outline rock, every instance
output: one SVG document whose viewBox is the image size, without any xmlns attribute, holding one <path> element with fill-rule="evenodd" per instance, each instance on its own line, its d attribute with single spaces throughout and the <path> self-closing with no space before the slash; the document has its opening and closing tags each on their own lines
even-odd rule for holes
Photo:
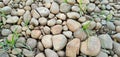
<svg viewBox="0 0 120 57">
<path fill-rule="evenodd" d="M 84 31 L 83 29 L 77 29 L 74 33 L 74 37 L 78 38 L 82 41 L 86 39 L 87 35 Z"/>
<path fill-rule="evenodd" d="M 55 14 L 59 13 L 59 6 L 56 2 L 52 2 L 52 4 L 50 8 L 50 11 Z"/>
<path fill-rule="evenodd" d="M 66 20 L 66 15 L 62 13 L 59 13 L 55 16 L 58 18 L 62 20 Z"/>
<path fill-rule="evenodd" d="M 76 57 L 79 53 L 80 44 L 80 40 L 76 38 L 67 43 L 66 50 L 66 56 L 71 57 Z"/>
<path fill-rule="evenodd" d="M 79 12 L 80 10 L 79 6 L 73 6 L 71 7 L 72 11 Z"/>
<path fill-rule="evenodd" d="M 78 22 L 74 20 L 70 19 L 68 19 L 66 24 L 67 24 L 69 30 L 73 32 L 75 31 L 81 27 L 81 24 Z"/>
<path fill-rule="evenodd" d="M 43 51 L 44 49 L 43 44 L 40 42 L 38 42 L 37 47 L 40 51 Z"/>
<path fill-rule="evenodd" d="M 50 28 L 47 26 L 46 25 L 43 29 L 45 33 L 46 34 L 50 34 Z"/>
<path fill-rule="evenodd" d="M 82 0 L 83 5 L 84 4 L 87 4 L 91 2 L 88 0 Z M 80 3 L 80 0 L 77 0 L 78 3 Z"/>
<path fill-rule="evenodd" d="M 46 57 L 58 57 L 57 53 L 54 51 L 50 49 L 45 49 L 45 51 Z"/>
<path fill-rule="evenodd" d="M 9 0 L 3 0 L 3 3 L 6 5 L 11 1 Z"/>
<path fill-rule="evenodd" d="M 107 0 L 102 0 L 101 3 L 102 4 L 108 4 L 110 2 Z"/>
<path fill-rule="evenodd" d="M 115 39 L 119 42 L 120 42 L 120 33 L 116 33 L 118 34 L 113 35 L 112 38 Z"/>
<path fill-rule="evenodd" d="M 118 56 L 119 57 L 120 57 L 120 50 L 119 47 L 120 49 L 120 44 L 116 42 L 113 42 L 113 50 Z"/>
<path fill-rule="evenodd" d="M 28 57 L 34 57 L 34 53 L 33 52 L 26 49 L 23 49 L 23 54 Z"/>
<path fill-rule="evenodd" d="M 9 57 L 8 53 L 4 52 L 5 53 L 0 53 L 0 56 L 3 57 Z"/>
<path fill-rule="evenodd" d="M 41 35 L 41 31 L 39 30 L 32 30 L 31 35 L 31 37 L 35 39 L 39 39 L 40 35 Z"/>
<path fill-rule="evenodd" d="M 29 38 L 28 38 L 26 42 L 26 45 L 30 47 L 31 48 L 35 48 L 37 44 L 37 41 L 35 39 Z"/>
<path fill-rule="evenodd" d="M 42 41 L 43 46 L 46 48 L 52 48 L 52 35 L 47 35 L 43 36 L 41 41 Z"/>
<path fill-rule="evenodd" d="M 19 54 L 23 51 L 19 48 L 15 48 L 12 50 L 12 54 Z"/>
<path fill-rule="evenodd" d="M 24 37 L 21 37 L 17 39 L 16 43 L 20 43 L 25 44 L 26 40 Z"/>
<path fill-rule="evenodd" d="M 4 14 L 8 14 L 11 13 L 12 9 L 11 7 L 7 6 L 6 6 L 0 9 L 1 12 L 4 12 Z"/>
<path fill-rule="evenodd" d="M 101 10 L 100 11 L 99 7 L 95 7 L 94 11 L 96 12 L 100 12 Z"/>
<path fill-rule="evenodd" d="M 118 57 L 116 54 L 112 57 Z"/>
<path fill-rule="evenodd" d="M 107 22 L 107 27 L 112 30 L 115 30 L 115 25 L 111 22 Z"/>
<path fill-rule="evenodd" d="M 63 33 L 66 37 L 71 38 L 73 38 L 72 33 L 71 31 L 63 31 Z"/>
<path fill-rule="evenodd" d="M 18 57 L 16 55 L 10 54 L 10 57 Z"/>
<path fill-rule="evenodd" d="M 100 29 L 102 26 L 102 24 L 98 22 L 97 21 L 95 29 Z"/>
<path fill-rule="evenodd" d="M 53 0 L 59 3 L 60 4 L 64 2 L 64 0 Z"/>
<path fill-rule="evenodd" d="M 22 16 L 25 12 L 25 10 L 23 9 L 17 9 L 17 15 Z"/>
<path fill-rule="evenodd" d="M 51 30 L 52 34 L 60 34 L 62 31 L 62 25 L 56 25 L 52 27 L 51 26 Z"/>
<path fill-rule="evenodd" d="M 34 19 L 35 18 L 39 18 L 40 17 L 39 13 L 35 10 L 32 10 L 31 13 Z"/>
<path fill-rule="evenodd" d="M 62 24 L 62 20 L 57 20 L 56 23 L 57 25 L 61 25 Z"/>
<path fill-rule="evenodd" d="M 31 15 L 30 11 L 27 10 L 24 14 L 23 17 L 23 21 L 25 22 L 29 22 L 31 19 Z"/>
<path fill-rule="evenodd" d="M 12 33 L 10 29 L 2 29 L 1 34 L 4 36 L 6 36 Z"/>
<path fill-rule="evenodd" d="M 93 56 L 95 56 L 99 54 L 101 47 L 100 41 L 99 38 L 96 37 L 96 36 L 92 36 L 90 37 L 85 41 L 81 43 L 81 52 L 86 55 Z"/>
<path fill-rule="evenodd" d="M 40 7 L 36 8 L 36 9 L 41 16 L 45 17 L 49 15 L 50 14 L 50 10 L 49 12 L 48 8 L 43 7 Z"/>
<path fill-rule="evenodd" d="M 64 57 L 65 56 L 65 52 L 63 51 L 58 51 L 57 53 L 60 57 Z"/>
<path fill-rule="evenodd" d="M 87 11 L 90 12 L 91 12 L 95 9 L 96 5 L 92 3 L 89 3 L 87 6 Z"/>
<path fill-rule="evenodd" d="M 103 34 L 98 36 L 101 42 L 101 44 L 102 48 L 111 49 L 113 48 L 113 42 L 111 38 L 108 34 Z"/>
<path fill-rule="evenodd" d="M 116 20 L 114 22 L 115 25 L 120 26 L 120 21 Z"/>
<path fill-rule="evenodd" d="M 0 8 L 4 7 L 4 3 L 2 2 L 0 2 Z"/>
<path fill-rule="evenodd" d="M 32 18 L 30 22 L 30 24 L 35 25 L 33 26 L 38 26 L 38 24 L 39 24 L 37 19 L 33 18 Z"/>
<path fill-rule="evenodd" d="M 15 46 L 18 48 L 20 48 L 24 47 L 24 44 L 20 43 L 16 43 Z"/>
<path fill-rule="evenodd" d="M 60 50 L 64 48 L 67 42 L 67 40 L 65 36 L 61 34 L 57 35 L 54 35 L 52 38 L 53 46 L 55 50 Z"/>
<path fill-rule="evenodd" d="M 80 22 L 85 22 L 86 21 L 86 17 L 81 17 L 77 20 Z"/>
<path fill-rule="evenodd" d="M 27 0 L 26 2 L 26 6 L 27 6 L 31 5 L 34 1 L 35 0 Z"/>
<path fill-rule="evenodd" d="M 70 11 L 71 7 L 72 6 L 66 3 L 61 3 L 60 6 L 60 11 L 65 13 L 69 11 Z"/>
<path fill-rule="evenodd" d="M 56 20 L 55 19 L 51 19 L 47 21 L 47 25 L 50 26 L 52 26 L 56 24 Z"/>
<path fill-rule="evenodd" d="M 116 32 L 120 33 L 120 26 L 116 26 Z"/>
<path fill-rule="evenodd" d="M 67 3 L 71 4 L 75 4 L 76 2 L 76 0 L 67 0 Z"/>
<path fill-rule="evenodd" d="M 101 51 L 96 57 L 108 57 L 108 53 L 107 55 L 106 53 Z"/>
<path fill-rule="evenodd" d="M 87 24 L 89 24 L 88 29 L 94 29 L 96 25 L 95 21 L 87 21 L 82 24 L 83 26 Z"/>
<path fill-rule="evenodd" d="M 6 23 L 16 23 L 19 19 L 20 18 L 16 16 L 12 16 L 8 18 L 7 17 Z"/>
<path fill-rule="evenodd" d="M 80 18 L 80 17 L 79 13 L 73 12 L 68 12 L 67 15 L 67 17 L 72 19 L 76 19 Z"/>
<path fill-rule="evenodd" d="M 38 53 L 35 57 L 44 57 L 46 56 L 42 53 Z"/>
<path fill-rule="evenodd" d="M 43 17 L 39 18 L 39 23 L 42 25 L 46 25 L 47 23 L 47 18 Z"/>
<path fill-rule="evenodd" d="M 22 32 L 22 27 L 19 25 L 12 25 L 14 26 L 10 26 L 12 27 L 10 28 L 13 33 L 14 31 L 18 33 Z"/>
</svg>

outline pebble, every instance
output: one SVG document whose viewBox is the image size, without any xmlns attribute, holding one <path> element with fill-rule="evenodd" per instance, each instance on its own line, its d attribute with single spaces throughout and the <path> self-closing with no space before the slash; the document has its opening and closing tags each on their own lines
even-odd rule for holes
<svg viewBox="0 0 120 57">
<path fill-rule="evenodd" d="M 36 8 L 36 9 L 41 16 L 45 17 L 49 15 L 50 14 L 50 10 L 49 12 L 48 8 L 44 7 L 40 7 Z"/>
<path fill-rule="evenodd" d="M 13 33 L 14 31 L 18 33 L 22 32 L 22 27 L 19 25 L 12 25 L 14 26 L 10 26 L 12 27 L 10 28 Z"/>
<path fill-rule="evenodd" d="M 72 6 L 71 9 L 72 11 L 79 12 L 80 10 L 81 9 L 77 6 Z"/>
<path fill-rule="evenodd" d="M 25 12 L 25 10 L 23 9 L 17 9 L 17 15 L 22 16 Z"/>
<path fill-rule="evenodd" d="M 47 23 L 47 18 L 43 17 L 39 18 L 39 23 L 42 25 L 46 25 Z"/>
<path fill-rule="evenodd" d="M 71 5 L 66 3 L 61 3 L 60 6 L 60 11 L 65 13 L 69 11 L 70 11 L 71 7 Z"/>
<path fill-rule="evenodd" d="M 120 21 L 116 20 L 114 22 L 115 25 L 120 26 Z"/>
<path fill-rule="evenodd" d="M 75 4 L 76 2 L 76 0 L 67 0 L 67 3 L 71 4 Z"/>
<path fill-rule="evenodd" d="M 91 12 L 95 9 L 96 5 L 92 3 L 89 3 L 87 7 L 87 11 L 90 12 Z"/>
<path fill-rule="evenodd" d="M 52 48 L 52 44 L 53 46 L 52 41 L 52 35 L 46 35 L 44 36 L 43 36 L 41 41 L 42 41 L 43 46 L 46 48 Z"/>
<path fill-rule="evenodd" d="M 39 41 L 37 45 L 37 48 L 41 51 L 45 50 L 44 49 L 43 44 Z"/>
<path fill-rule="evenodd" d="M 100 29 L 102 26 L 102 24 L 98 22 L 97 21 L 95 29 Z"/>
<path fill-rule="evenodd" d="M 62 20 L 57 20 L 56 23 L 57 25 L 61 25 L 62 24 Z"/>
<path fill-rule="evenodd" d="M 73 32 L 80 28 L 81 26 L 82 25 L 78 22 L 74 20 L 70 19 L 68 19 L 66 24 L 67 24 L 68 29 Z"/>
<path fill-rule="evenodd" d="M 9 57 L 8 53 L 6 52 L 2 53 L 0 53 L 0 56 L 3 57 Z"/>
<path fill-rule="evenodd" d="M 58 18 L 62 20 L 66 20 L 66 15 L 62 13 L 59 13 L 55 16 Z"/>
<path fill-rule="evenodd" d="M 107 0 L 102 0 L 101 3 L 102 4 L 108 4 L 110 2 Z"/>
<path fill-rule="evenodd" d="M 81 17 L 77 20 L 80 22 L 85 22 L 86 21 L 86 17 Z"/>
<path fill-rule="evenodd" d="M 65 56 L 65 52 L 63 51 L 58 51 L 57 53 L 60 57 L 64 57 Z"/>
<path fill-rule="evenodd" d="M 74 37 L 78 38 L 82 41 L 86 39 L 87 35 L 84 31 L 83 29 L 77 29 L 74 33 Z"/>
<path fill-rule="evenodd" d="M 82 2 L 83 4 L 87 4 L 91 2 L 88 0 L 83 0 Z M 80 3 L 80 0 L 78 0 L 76 1 Z"/>
<path fill-rule="evenodd" d="M 32 13 L 33 18 L 39 18 L 40 16 L 38 12 L 34 9 L 35 10 L 31 10 L 31 15 Z"/>
<path fill-rule="evenodd" d="M 26 2 L 26 6 L 27 6 L 31 5 L 34 1 L 35 0 L 27 0 Z"/>
<path fill-rule="evenodd" d="M 4 5 L 1 1 L 0 4 L 0 8 L 4 7 Z"/>
<path fill-rule="evenodd" d="M 4 36 L 6 36 L 12 33 L 10 29 L 2 29 L 1 34 Z"/>
<path fill-rule="evenodd" d="M 31 25 L 38 26 L 39 23 L 37 19 L 33 18 L 32 18 L 30 22 Z"/>
<path fill-rule="evenodd" d="M 36 47 L 37 43 L 38 42 L 34 39 L 30 38 L 28 38 L 26 42 L 26 45 L 33 49 L 34 48 Z"/>
<path fill-rule="evenodd" d="M 51 30 L 52 34 L 60 34 L 62 31 L 62 25 L 56 25 L 52 27 L 51 26 Z"/>
<path fill-rule="evenodd" d="M 41 31 L 39 30 L 32 30 L 31 35 L 31 37 L 35 39 L 39 39 L 40 35 L 41 35 Z"/>
<path fill-rule="evenodd" d="M 120 33 L 120 26 L 116 26 L 116 32 Z"/>
<path fill-rule="evenodd" d="M 63 31 L 63 34 L 68 38 L 73 38 L 72 33 L 71 31 Z"/>
<path fill-rule="evenodd" d="M 16 43 L 20 43 L 25 44 L 26 40 L 24 37 L 19 37 L 16 42 Z"/>
<path fill-rule="evenodd" d="M 58 57 L 58 54 L 53 50 L 49 49 L 45 49 L 45 51 L 46 57 Z"/>
<path fill-rule="evenodd" d="M 29 22 L 31 19 L 31 15 L 30 11 L 27 10 L 24 14 L 23 17 L 24 22 Z"/>
<path fill-rule="evenodd" d="M 120 49 L 120 44 L 116 42 L 113 42 L 113 48 L 114 46 L 113 50 L 118 56 L 119 57 L 120 57 L 120 51 L 119 47 Z"/>
<path fill-rule="evenodd" d="M 23 54 L 28 57 L 34 57 L 34 52 L 30 51 L 26 49 L 23 49 Z"/>
<path fill-rule="evenodd" d="M 12 23 L 10 24 L 15 23 L 19 20 L 19 17 L 16 16 L 12 16 L 7 18 L 6 23 Z"/>
<path fill-rule="evenodd" d="M 9 0 L 3 0 L 3 3 L 6 5 L 11 1 Z"/>
<path fill-rule="evenodd" d="M 12 50 L 12 54 L 19 54 L 23 51 L 19 48 L 16 48 Z"/>
<path fill-rule="evenodd" d="M 90 36 L 88 39 L 81 43 L 81 52 L 86 55 L 93 56 L 95 56 L 99 54 L 101 47 L 100 41 L 99 38 L 98 38 L 95 36 Z"/>
<path fill-rule="evenodd" d="M 107 22 L 107 27 L 112 30 L 115 30 L 115 25 L 111 22 Z"/>
<path fill-rule="evenodd" d="M 67 15 L 68 18 L 74 19 L 78 19 L 80 17 L 79 13 L 73 12 L 68 12 Z"/>
<path fill-rule="evenodd" d="M 38 53 L 35 57 L 44 57 L 46 56 L 42 53 Z"/>
<path fill-rule="evenodd" d="M 53 46 L 55 50 L 60 50 L 64 48 L 67 42 L 67 38 L 63 35 L 61 34 L 57 34 L 59 35 L 54 35 L 52 38 Z"/>
<path fill-rule="evenodd" d="M 108 57 L 108 53 L 107 55 L 106 53 L 101 51 L 96 57 Z"/>
<path fill-rule="evenodd" d="M 52 26 L 56 24 L 56 20 L 55 19 L 51 19 L 47 21 L 47 25 L 50 26 Z"/>
<path fill-rule="evenodd" d="M 4 14 L 8 14 L 11 13 L 12 9 L 11 7 L 7 6 L 6 6 L 0 9 L 1 12 L 2 10 L 4 12 Z"/>
<path fill-rule="evenodd" d="M 59 14 L 59 6 L 56 2 L 52 2 L 52 4 L 50 8 L 51 13 L 57 14 L 58 12 Z"/>
<path fill-rule="evenodd" d="M 46 25 L 43 29 L 45 33 L 46 34 L 50 34 L 50 28 L 47 26 Z"/>
<path fill-rule="evenodd" d="M 80 40 L 77 38 L 76 38 L 72 40 L 67 43 L 66 48 L 66 56 L 69 57 L 76 57 L 79 53 L 80 44 Z"/>
<path fill-rule="evenodd" d="M 117 33 L 113 35 L 112 38 L 118 40 L 116 41 L 120 42 L 120 33 Z"/>
<path fill-rule="evenodd" d="M 113 42 L 111 38 L 108 34 L 103 34 L 98 36 L 101 42 L 101 44 L 102 48 L 111 49 L 113 48 Z"/>
</svg>

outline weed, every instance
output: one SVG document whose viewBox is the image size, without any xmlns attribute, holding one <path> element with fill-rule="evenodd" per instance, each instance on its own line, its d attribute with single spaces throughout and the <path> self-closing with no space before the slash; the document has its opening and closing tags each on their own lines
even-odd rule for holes
<svg viewBox="0 0 120 57">
<path fill-rule="evenodd" d="M 86 14 L 86 6 L 84 4 L 83 6 L 82 0 L 79 0 L 79 4 L 80 12 L 81 17 L 85 12 Z M 84 8 L 82 7 L 84 6 Z"/>
<path fill-rule="evenodd" d="M 64 0 L 65 3 L 67 3 L 67 0 Z"/>
<path fill-rule="evenodd" d="M 5 17 L 6 19 L 6 13 L 5 15 L 4 11 L 0 11 L 0 15 L 1 17 Z"/>
<path fill-rule="evenodd" d="M 112 19 L 112 14 L 110 14 L 112 13 L 108 14 L 106 18 L 108 22 L 109 21 Z"/>
<path fill-rule="evenodd" d="M 24 24 L 25 22 L 25 26 L 28 26 L 29 24 L 29 20 L 27 20 L 29 19 L 25 20 Z"/>
</svg>

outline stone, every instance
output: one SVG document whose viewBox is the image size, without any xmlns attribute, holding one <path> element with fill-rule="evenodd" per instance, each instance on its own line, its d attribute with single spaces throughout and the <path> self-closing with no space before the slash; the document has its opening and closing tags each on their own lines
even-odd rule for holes
<svg viewBox="0 0 120 57">
<path fill-rule="evenodd" d="M 79 53 L 80 44 L 80 40 L 77 38 L 76 38 L 72 40 L 67 43 L 66 50 L 66 56 L 71 57 L 76 57 Z"/>
<path fill-rule="evenodd" d="M 49 15 L 50 14 L 50 10 L 49 12 L 48 8 L 44 7 L 40 7 L 36 8 L 36 9 L 41 16 L 45 17 Z"/>
<path fill-rule="evenodd" d="M 64 57 L 65 56 L 65 52 L 63 51 L 58 51 L 57 53 L 60 57 Z"/>
<path fill-rule="evenodd" d="M 41 41 L 42 41 L 43 46 L 46 48 L 52 48 L 52 44 L 53 46 L 52 41 L 52 35 L 46 35 L 44 36 L 43 36 Z"/>
<path fill-rule="evenodd" d="M 6 5 L 11 1 L 9 0 L 3 0 L 3 3 Z"/>
<path fill-rule="evenodd" d="M 77 20 L 80 22 L 85 22 L 86 21 L 86 17 L 81 17 Z"/>
<path fill-rule="evenodd" d="M 24 14 L 23 17 L 23 21 L 25 22 L 29 22 L 31 19 L 31 15 L 30 11 L 27 10 Z"/>
<path fill-rule="evenodd" d="M 112 30 L 115 30 L 115 25 L 111 22 L 107 22 L 107 27 Z"/>
<path fill-rule="evenodd" d="M 34 57 L 34 52 L 30 51 L 26 49 L 23 49 L 23 55 L 24 55 L 28 57 Z"/>
<path fill-rule="evenodd" d="M 80 17 L 79 13 L 73 12 L 68 12 L 67 15 L 67 17 L 72 19 L 76 19 L 80 18 Z"/>
<path fill-rule="evenodd" d="M 45 51 L 46 57 L 58 57 L 57 53 L 53 50 L 49 49 L 45 49 Z"/>
<path fill-rule="evenodd" d="M 88 0 L 82 0 L 83 5 L 84 4 L 87 4 L 91 2 Z M 78 3 L 80 3 L 80 0 L 77 0 Z"/>
<path fill-rule="evenodd" d="M 55 16 L 58 18 L 62 20 L 66 20 L 66 15 L 62 13 L 59 13 Z"/>
<path fill-rule="evenodd" d="M 54 26 L 56 24 L 56 20 L 55 19 L 51 19 L 47 21 L 47 25 L 50 26 Z"/>
<path fill-rule="evenodd" d="M 1 34 L 4 36 L 6 36 L 12 33 L 10 29 L 2 29 Z"/>
<path fill-rule="evenodd" d="M 47 18 L 43 17 L 39 18 L 39 23 L 42 25 L 46 25 L 47 23 Z"/>
<path fill-rule="evenodd" d="M 27 0 L 26 2 L 26 6 L 27 6 L 31 5 L 34 1 L 35 0 Z"/>
<path fill-rule="evenodd" d="M 114 22 L 115 25 L 120 26 L 120 21 L 116 20 Z"/>
<path fill-rule="evenodd" d="M 19 54 L 23 51 L 19 48 L 15 48 L 12 50 L 12 54 Z"/>
<path fill-rule="evenodd" d="M 56 23 L 57 25 L 61 25 L 62 24 L 62 20 L 57 20 Z"/>
<path fill-rule="evenodd" d="M 37 19 L 33 18 L 32 18 L 30 22 L 31 25 L 38 26 L 38 24 L 39 24 Z"/>
<path fill-rule="evenodd" d="M 84 31 L 83 29 L 77 29 L 74 33 L 74 37 L 78 38 L 82 41 L 86 39 L 87 35 Z"/>
<path fill-rule="evenodd" d="M 117 33 L 113 35 L 112 38 L 118 41 L 119 43 L 120 41 L 120 33 Z"/>
<path fill-rule="evenodd" d="M 4 3 L 2 2 L 0 2 L 0 8 L 4 7 Z"/>
<path fill-rule="evenodd" d="M 46 34 L 50 34 L 50 28 L 47 26 L 46 25 L 43 29 L 45 33 Z"/>
<path fill-rule="evenodd" d="M 54 14 L 60 13 L 59 12 L 59 6 L 56 2 L 52 2 L 52 4 L 50 8 L 50 11 Z"/>
<path fill-rule="evenodd" d="M 73 6 L 71 7 L 72 11 L 79 12 L 80 10 L 79 6 Z"/>
<path fill-rule="evenodd" d="M 120 33 L 120 26 L 116 26 L 116 32 Z"/>
<path fill-rule="evenodd" d="M 12 16 L 8 18 L 7 17 L 6 23 L 12 23 L 10 24 L 16 23 L 19 19 L 20 18 L 16 16 Z"/>
<path fill-rule="evenodd" d="M 39 30 L 32 30 L 31 35 L 31 37 L 35 39 L 39 39 L 40 35 L 41 35 L 41 31 Z"/>
<path fill-rule="evenodd" d="M 103 34 L 98 36 L 101 42 L 101 44 L 102 48 L 111 49 L 113 48 L 113 42 L 111 38 L 108 34 Z"/>
<path fill-rule="evenodd" d="M 62 31 L 62 25 L 56 25 L 52 27 L 51 26 L 51 30 L 52 34 L 60 34 Z"/>
<path fill-rule="evenodd" d="M 36 47 L 37 43 L 38 42 L 34 39 L 30 38 L 28 38 L 26 42 L 26 45 L 33 49 L 34 48 Z"/>
<path fill-rule="evenodd" d="M 71 31 L 63 31 L 63 34 L 68 38 L 73 38 L 72 33 Z"/>
<path fill-rule="evenodd" d="M 12 32 L 16 31 L 16 33 L 18 33 L 22 32 L 22 27 L 19 25 L 14 25 L 10 27 L 10 28 Z"/>
<path fill-rule="evenodd" d="M 25 12 L 25 10 L 23 9 L 17 9 L 17 15 L 22 16 Z"/>
<path fill-rule="evenodd" d="M 73 32 L 80 28 L 81 26 L 82 25 L 78 22 L 74 20 L 70 19 L 68 19 L 66 23 L 69 30 Z"/>
<path fill-rule="evenodd" d="M 108 57 L 108 53 L 107 55 L 106 53 L 101 51 L 96 57 Z"/>
<path fill-rule="evenodd" d="M 19 37 L 16 42 L 16 43 L 20 43 L 25 44 L 26 40 L 24 37 Z"/>
<path fill-rule="evenodd" d="M 76 0 L 67 0 L 67 3 L 71 4 L 75 4 L 76 2 Z"/>
<path fill-rule="evenodd" d="M 69 11 L 70 11 L 71 7 L 71 5 L 66 3 L 61 3 L 60 6 L 60 11 L 65 13 Z"/>
<path fill-rule="evenodd" d="M 108 4 L 110 2 L 107 0 L 102 0 L 101 3 L 102 4 Z"/>
<path fill-rule="evenodd" d="M 35 10 L 31 10 L 31 15 L 32 13 L 33 18 L 39 18 L 40 16 L 38 12 L 34 9 Z"/>
<path fill-rule="evenodd" d="M 95 36 L 92 36 L 88 38 L 88 39 L 81 43 L 81 47 L 80 50 L 83 54 L 91 56 L 95 56 L 99 54 L 101 48 L 101 44 L 99 38 Z"/>
<path fill-rule="evenodd" d="M 41 51 L 45 50 L 44 49 L 43 44 L 39 41 L 37 45 L 37 48 Z"/>
<path fill-rule="evenodd" d="M 90 12 L 91 12 L 95 9 L 96 5 L 92 3 L 89 3 L 87 6 L 87 11 Z"/>
<path fill-rule="evenodd" d="M 35 57 L 44 57 L 46 56 L 42 53 L 38 53 Z"/>
<path fill-rule="evenodd" d="M 120 51 L 119 47 L 120 49 L 120 44 L 116 42 L 113 42 L 113 48 L 114 46 L 113 51 L 116 52 L 114 53 L 118 55 L 118 57 L 120 57 Z"/>
<path fill-rule="evenodd" d="M 0 53 L 0 56 L 3 57 L 9 57 L 8 53 L 4 52 L 5 53 Z"/>
<path fill-rule="evenodd" d="M 67 40 L 65 36 L 61 34 L 57 34 L 59 35 L 54 35 L 52 38 L 53 46 L 55 50 L 60 50 L 64 48 L 67 42 Z"/>
<path fill-rule="evenodd" d="M 8 6 L 6 6 L 2 8 L 1 7 L 0 11 L 4 12 L 4 14 L 10 14 L 12 10 L 12 8 Z"/>
</svg>

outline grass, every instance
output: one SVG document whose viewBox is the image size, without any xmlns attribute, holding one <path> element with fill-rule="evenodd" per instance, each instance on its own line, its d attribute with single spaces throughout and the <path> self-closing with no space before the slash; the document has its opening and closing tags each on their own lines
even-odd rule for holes
<svg viewBox="0 0 120 57">
<path fill-rule="evenodd" d="M 81 17 L 85 12 L 86 14 L 86 8 L 85 5 L 83 9 L 83 5 L 82 0 L 79 0 L 79 4 L 80 12 Z"/>
<path fill-rule="evenodd" d="M 67 3 L 67 0 L 64 0 L 65 3 Z"/>
<path fill-rule="evenodd" d="M 111 12 L 110 14 L 107 15 L 106 20 L 109 21 L 113 18 L 111 18 L 112 16 Z"/>
<path fill-rule="evenodd" d="M 29 20 L 27 18 L 24 23 L 25 23 L 25 26 L 28 26 L 29 24 Z"/>
<path fill-rule="evenodd" d="M 6 19 L 6 13 L 5 15 L 4 11 L 0 11 L 0 15 L 1 17 L 5 17 Z"/>
</svg>

